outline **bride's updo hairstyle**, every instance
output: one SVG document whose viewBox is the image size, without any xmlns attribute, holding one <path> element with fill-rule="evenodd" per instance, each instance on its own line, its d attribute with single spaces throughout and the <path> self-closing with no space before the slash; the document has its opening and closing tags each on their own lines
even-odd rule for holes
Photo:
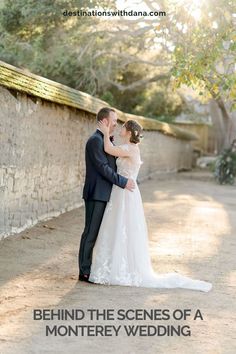
<svg viewBox="0 0 236 354">
<path fill-rule="evenodd" d="M 127 120 L 124 125 L 126 129 L 126 130 L 131 132 L 130 142 L 135 144 L 139 143 L 142 137 L 141 133 L 143 129 L 141 125 L 140 124 L 133 120 Z"/>
</svg>

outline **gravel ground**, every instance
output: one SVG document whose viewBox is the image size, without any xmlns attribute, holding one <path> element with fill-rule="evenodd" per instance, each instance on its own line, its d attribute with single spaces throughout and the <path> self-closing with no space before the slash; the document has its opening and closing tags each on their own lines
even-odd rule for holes
<svg viewBox="0 0 236 354">
<path fill-rule="evenodd" d="M 236 228 L 236 186 L 221 186 L 216 184 L 208 172 L 182 172 L 167 178 L 154 178 L 140 184 L 149 231 L 150 253 L 155 271 L 161 273 L 176 271 L 195 278 L 212 282 L 214 288 L 208 293 L 184 289 L 155 289 L 96 285 L 77 281 L 77 257 L 84 218 L 84 208 L 80 208 L 39 224 L 17 235 L 12 235 L 0 242 L 0 317 L 1 324 L 0 335 L 0 354 L 57 353 L 135 353 L 223 354 L 236 353 L 236 298 L 235 294 L 236 272 L 235 260 Z M 83 311 L 86 317 L 82 320 L 33 320 L 33 312 L 36 308 L 52 310 L 65 309 L 69 310 L 78 309 Z M 129 315 L 136 310 L 142 315 L 142 310 L 159 310 L 160 316 L 156 320 L 150 319 L 122 320 L 117 318 L 118 310 L 130 310 Z M 125 329 L 129 326 L 143 326 L 143 335 L 127 336 Z M 165 331 L 169 328 L 182 328 L 181 334 L 164 335 L 157 331 L 157 327 Z M 177 308 L 176 315 L 189 308 L 190 315 L 185 320 L 174 319 L 172 315 Z M 100 319 L 92 321 L 89 317 L 88 309 L 100 310 Z M 46 337 L 46 328 L 58 329 L 58 336 L 50 334 Z M 110 309 L 110 319 L 104 320 L 102 311 Z M 69 327 L 73 329 L 78 325 L 78 335 L 68 334 Z M 189 326 L 190 336 L 183 332 L 184 326 Z M 202 318 L 193 318 L 199 308 Z M 90 336 L 81 332 L 82 324 L 85 332 L 90 328 Z M 152 335 L 147 336 L 145 330 L 152 328 Z M 170 314 L 170 319 L 165 319 L 163 310 Z M 114 332 L 121 326 L 117 336 Z M 92 335 L 99 329 L 97 336 Z"/>
</svg>

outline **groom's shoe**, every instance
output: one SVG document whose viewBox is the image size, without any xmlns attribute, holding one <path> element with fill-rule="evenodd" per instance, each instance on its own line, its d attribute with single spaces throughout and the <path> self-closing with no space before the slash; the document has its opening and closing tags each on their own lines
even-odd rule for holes
<svg viewBox="0 0 236 354">
<path fill-rule="evenodd" d="M 87 282 L 91 283 L 93 282 L 89 281 L 89 274 L 79 274 L 78 280 Z"/>
</svg>

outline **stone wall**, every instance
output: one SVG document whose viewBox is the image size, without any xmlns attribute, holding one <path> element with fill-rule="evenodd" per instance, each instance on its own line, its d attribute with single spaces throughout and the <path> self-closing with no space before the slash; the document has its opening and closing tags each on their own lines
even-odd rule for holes
<svg viewBox="0 0 236 354">
<path fill-rule="evenodd" d="M 35 224 L 40 220 L 47 219 L 83 205 L 82 192 L 85 171 L 84 158 L 84 149 L 87 138 L 93 133 L 96 128 L 95 114 L 90 113 L 74 108 L 50 102 L 5 88 L 0 86 L 0 173 L 0 238 L 20 231 Z M 191 168 L 192 156 L 192 150 L 191 141 L 176 139 L 175 137 L 167 136 L 157 131 L 145 131 L 141 147 L 142 158 L 144 162 L 141 168 L 139 179 L 141 181 L 154 173 L 174 171 L 184 168 Z"/>
<path fill-rule="evenodd" d="M 200 151 L 202 155 L 203 154 L 210 154 L 214 153 L 214 148 L 213 141 L 209 142 L 209 136 L 212 136 L 212 132 L 213 128 L 211 124 L 204 123 L 200 122 L 188 121 L 182 122 L 176 122 L 174 123 L 175 125 L 194 133 L 198 135 L 199 139 L 195 140 L 193 143 L 193 148 Z"/>
</svg>

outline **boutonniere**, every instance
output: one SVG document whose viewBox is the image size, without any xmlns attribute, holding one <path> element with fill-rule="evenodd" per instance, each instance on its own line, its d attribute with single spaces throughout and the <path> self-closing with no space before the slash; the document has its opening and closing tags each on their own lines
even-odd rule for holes
<svg viewBox="0 0 236 354">
<path fill-rule="evenodd" d="M 112 143 L 114 140 L 114 136 L 112 136 L 114 135 L 110 136 L 110 138 L 109 138 Z"/>
</svg>

